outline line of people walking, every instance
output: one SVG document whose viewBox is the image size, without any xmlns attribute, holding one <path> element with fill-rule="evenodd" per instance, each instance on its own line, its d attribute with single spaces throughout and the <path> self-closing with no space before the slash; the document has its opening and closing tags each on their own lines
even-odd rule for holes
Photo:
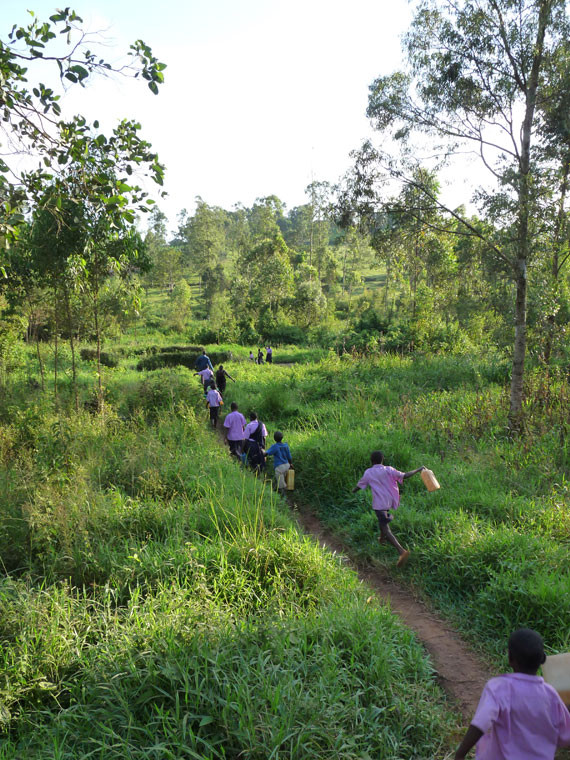
<svg viewBox="0 0 570 760">
<path fill-rule="evenodd" d="M 283 433 L 277 429 L 273 434 L 274 444 L 266 449 L 267 430 L 255 412 L 251 412 L 249 424 L 239 410 L 236 402 L 232 402 L 230 411 L 226 416 L 224 422 L 224 439 L 230 450 L 230 454 L 258 473 L 262 473 L 265 469 L 267 457 L 273 457 L 273 463 L 277 489 L 283 493 L 287 486 L 286 475 L 289 470 L 293 470 L 292 459 L 289 446 L 283 439 Z M 205 351 L 197 358 L 195 375 L 200 377 L 209 411 L 210 423 L 213 429 L 217 428 L 220 410 L 223 405 L 223 393 L 225 392 L 227 379 L 236 380 L 220 365 L 214 376 L 214 369 L 210 360 Z"/>
</svg>

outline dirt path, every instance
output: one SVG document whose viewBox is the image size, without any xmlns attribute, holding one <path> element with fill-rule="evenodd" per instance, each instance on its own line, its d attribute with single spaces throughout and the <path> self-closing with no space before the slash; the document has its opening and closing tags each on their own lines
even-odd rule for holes
<svg viewBox="0 0 570 760">
<path fill-rule="evenodd" d="M 348 557 L 348 562 L 362 581 L 372 588 L 378 596 L 389 602 L 392 611 L 400 617 L 405 624 L 414 631 L 432 659 L 440 685 L 458 706 L 467 725 L 473 715 L 485 683 L 493 674 L 453 629 L 415 597 L 408 588 L 399 583 L 387 573 L 376 568 L 359 566 Z M 291 500 L 297 518 L 306 533 L 317 539 L 321 546 L 333 552 L 347 556 L 346 548 L 341 541 L 327 530 L 314 515 L 302 510 Z"/>
<path fill-rule="evenodd" d="M 431 657 L 439 684 L 457 705 L 467 725 L 474 713 L 485 682 L 493 675 L 481 660 L 453 628 L 418 600 L 408 588 L 390 576 L 388 572 L 368 566 L 361 566 L 350 558 L 347 549 L 338 538 L 325 528 L 315 516 L 295 502 L 290 494 L 288 500 L 295 516 L 305 532 L 315 538 L 323 548 L 346 557 L 349 565 L 356 571 L 360 579 L 374 590 L 377 595 L 390 604 L 391 610 L 401 618 L 405 625 L 413 630 Z M 223 429 L 221 420 L 218 425 L 219 440 L 223 443 Z"/>
</svg>

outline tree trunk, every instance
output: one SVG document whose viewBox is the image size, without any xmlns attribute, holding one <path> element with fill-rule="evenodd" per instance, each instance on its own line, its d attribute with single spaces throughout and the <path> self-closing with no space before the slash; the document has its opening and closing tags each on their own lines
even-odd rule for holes
<svg viewBox="0 0 570 760">
<path fill-rule="evenodd" d="M 42 392 L 45 392 L 45 377 L 43 361 L 40 350 L 39 327 L 36 323 L 35 333 L 36 345 L 36 349 L 38 361 L 40 372 L 41 382 L 41 386 Z"/>
<path fill-rule="evenodd" d="M 532 66 L 526 89 L 525 114 L 521 130 L 520 177 L 519 185 L 518 244 L 517 258 L 515 264 L 516 299 L 515 304 L 515 335 L 510 393 L 509 427 L 513 431 L 520 431 L 522 424 L 522 411 L 525 355 L 526 351 L 526 312 L 527 290 L 527 266 L 529 251 L 530 188 L 529 183 L 531 138 L 539 76 L 542 61 L 545 35 L 553 0 L 542 0 L 539 11 L 537 35 Z"/>
<path fill-rule="evenodd" d="M 74 333 L 74 329 L 68 290 L 65 286 L 65 299 L 67 322 L 68 328 L 72 362 L 72 387 L 74 398 L 74 403 L 76 412 L 79 412 L 79 407 L 77 383 L 76 358 Z"/>
</svg>

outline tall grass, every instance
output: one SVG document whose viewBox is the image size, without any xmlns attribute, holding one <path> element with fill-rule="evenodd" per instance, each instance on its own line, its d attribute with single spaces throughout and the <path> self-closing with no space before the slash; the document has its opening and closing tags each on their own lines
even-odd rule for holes
<svg viewBox="0 0 570 760">
<path fill-rule="evenodd" d="M 0 728 L 0 759 L 103 758 L 274 758 L 339 757 L 430 758 L 444 754 L 454 723 L 446 709 L 425 655 L 412 634 L 396 621 L 388 609 L 369 599 L 350 570 L 297 532 L 284 505 L 263 480 L 254 478 L 230 460 L 206 427 L 196 381 L 186 370 L 172 370 L 147 378 L 122 370 L 109 382 L 110 403 L 104 416 L 62 416 L 49 405 L 5 406 L 0 469 L 5 498 L 0 517 L 0 553 L 6 566 L 0 582 Z"/>
<path fill-rule="evenodd" d="M 320 517 L 346 540 L 355 554 L 368 561 L 392 564 L 396 555 L 391 547 L 378 547 L 375 534 L 377 527 L 368 496 L 350 491 L 368 464 L 371 450 L 383 449 L 387 463 L 405 471 L 423 464 L 435 471 L 443 489 L 429 495 L 418 478 L 408 479 L 402 489 L 402 503 L 393 526 L 400 540 L 412 549 L 412 559 L 401 575 L 412 580 L 463 626 L 466 632 L 497 656 L 504 651 L 504 637 L 521 624 L 541 631 L 553 652 L 569 647 L 570 593 L 568 530 L 570 526 L 568 434 L 570 407 L 565 378 L 528 372 L 525 435 L 512 440 L 507 427 L 507 391 L 503 366 L 492 362 L 441 357 L 418 359 L 383 356 L 373 361 L 331 357 L 315 366 L 253 370 L 231 393 L 244 409 L 252 402 L 266 413 L 265 424 L 285 430 L 295 461 L 297 498 L 316 509 Z"/>
</svg>

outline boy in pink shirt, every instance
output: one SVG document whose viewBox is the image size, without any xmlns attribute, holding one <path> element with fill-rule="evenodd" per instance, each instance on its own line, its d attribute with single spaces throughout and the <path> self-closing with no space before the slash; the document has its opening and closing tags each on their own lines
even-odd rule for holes
<svg viewBox="0 0 570 760">
<path fill-rule="evenodd" d="M 231 402 L 231 411 L 226 417 L 224 421 L 225 435 L 225 440 L 229 445 L 231 455 L 233 455 L 239 458 L 242 452 L 244 436 L 244 428 L 246 424 L 246 420 L 239 410 L 236 402 Z"/>
<path fill-rule="evenodd" d="M 213 428 L 217 427 L 218 416 L 220 407 L 223 403 L 222 397 L 213 382 L 206 394 L 207 403 L 209 407 L 210 419 Z"/>
<path fill-rule="evenodd" d="M 557 747 L 570 745 L 570 714 L 555 689 L 536 674 L 545 657 L 542 638 L 536 631 L 522 628 L 511 634 L 508 644 L 509 663 L 514 672 L 494 678 L 488 681 L 483 691 L 478 707 L 464 738 L 455 754 L 455 760 L 462 760 L 476 743 L 476 760 L 554 760 Z"/>
<path fill-rule="evenodd" d="M 384 456 L 381 451 L 376 450 L 371 453 L 371 467 L 367 469 L 353 490 L 353 494 L 360 489 L 371 488 L 373 501 L 372 506 L 377 516 L 381 533 L 379 537 L 379 542 L 387 541 L 395 547 L 399 553 L 398 566 L 405 564 L 409 557 L 410 552 L 404 549 L 390 530 L 389 524 L 394 517 L 388 513 L 398 508 L 400 498 L 398 483 L 422 471 L 426 467 L 422 466 L 412 471 L 404 473 L 383 464 Z"/>
</svg>

